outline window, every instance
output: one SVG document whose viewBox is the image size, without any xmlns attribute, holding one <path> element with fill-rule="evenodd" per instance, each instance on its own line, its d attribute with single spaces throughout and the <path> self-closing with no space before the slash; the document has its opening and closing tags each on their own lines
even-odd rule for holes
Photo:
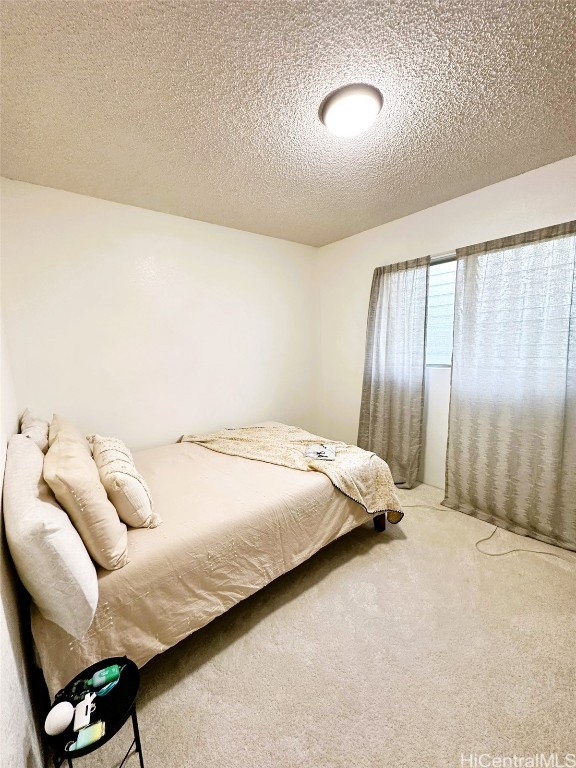
<svg viewBox="0 0 576 768">
<path fill-rule="evenodd" d="M 429 284 L 427 300 L 426 357 L 426 365 L 452 366 L 453 327 L 456 267 L 457 263 L 455 258 L 436 264 L 432 263 L 429 268 Z"/>
</svg>

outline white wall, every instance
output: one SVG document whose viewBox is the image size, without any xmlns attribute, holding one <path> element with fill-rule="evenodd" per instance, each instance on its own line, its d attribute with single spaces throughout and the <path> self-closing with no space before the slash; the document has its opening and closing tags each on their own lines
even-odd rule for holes
<svg viewBox="0 0 576 768">
<path fill-rule="evenodd" d="M 184 432 L 197 432 L 269 419 L 304 425 L 310 424 L 315 380 L 315 306 L 313 264 L 316 248 L 33 185 L 3 179 L 2 190 L 3 301 L 6 333 L 10 345 L 18 409 L 29 406 L 48 416 L 54 411 L 64 413 L 84 430 L 118 435 L 134 449 L 172 441 Z"/>
<path fill-rule="evenodd" d="M 26 618 L 21 615 L 26 610 L 19 603 L 21 589 L 17 583 L 7 549 L 3 528 L 2 516 L 0 511 L 0 648 L 1 652 L 0 675 L 0 763 L 7 768 L 36 768 L 42 765 L 42 753 L 37 722 L 32 703 L 33 699 L 29 678 L 29 658 L 25 650 L 29 632 L 22 629 Z M 18 422 L 11 371 L 5 341 L 3 338 L 0 349 L 1 381 L 0 466 L 0 488 L 3 481 L 6 452 L 6 444 L 9 438 L 17 430 Z"/>
<path fill-rule="evenodd" d="M 361 392 L 367 310 L 373 269 L 386 264 L 451 251 L 459 247 L 567 221 L 576 218 L 576 157 L 572 157 L 491 186 L 321 248 L 316 263 L 316 281 L 320 307 L 318 393 L 314 429 L 325 436 L 352 442 L 356 441 Z M 435 376 L 429 402 L 424 461 L 424 480 L 443 488 L 444 473 L 439 471 L 438 458 L 446 455 L 446 428 L 440 426 L 447 397 L 446 376 Z"/>
</svg>

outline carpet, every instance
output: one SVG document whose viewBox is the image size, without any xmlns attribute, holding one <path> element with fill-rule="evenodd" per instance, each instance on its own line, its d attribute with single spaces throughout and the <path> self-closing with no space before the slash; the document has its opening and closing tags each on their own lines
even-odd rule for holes
<svg viewBox="0 0 576 768">
<path fill-rule="evenodd" d="M 399 525 L 377 535 L 370 522 L 320 551 L 316 556 L 143 667 L 138 712 L 146 768 L 451 768 L 493 766 L 497 758 L 559 755 L 576 752 L 574 725 L 576 706 L 576 555 L 502 530 L 478 547 L 495 555 L 520 547 L 531 550 L 496 556 L 483 555 L 474 544 L 494 531 L 491 525 L 438 505 L 443 493 L 425 485 L 411 491 L 399 491 L 407 515 Z M 84 768 L 116 766 L 131 741 L 130 723 L 106 746 L 80 761 Z M 128 760 L 130 768 L 138 765 L 135 755 Z"/>
</svg>

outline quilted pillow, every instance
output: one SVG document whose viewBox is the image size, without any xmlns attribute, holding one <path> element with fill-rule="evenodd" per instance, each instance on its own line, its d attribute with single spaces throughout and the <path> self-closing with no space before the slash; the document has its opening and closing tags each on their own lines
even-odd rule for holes
<svg viewBox="0 0 576 768">
<path fill-rule="evenodd" d="M 71 423 L 55 414 L 50 426 L 49 439 L 50 446 L 44 460 L 44 478 L 71 519 L 92 558 L 106 570 L 115 570 L 127 564 L 127 528 L 120 521 L 114 507 L 108 499 L 88 444 Z"/>
<path fill-rule="evenodd" d="M 8 446 L 4 484 L 4 516 L 7 541 L 19 577 L 42 614 L 79 640 L 84 636 L 93 619 L 98 600 L 98 586 L 96 570 L 80 537 L 66 513 L 60 507 L 42 476 L 44 457 L 40 448 L 23 434 L 12 436 Z"/>
<path fill-rule="evenodd" d="M 28 408 L 22 414 L 20 418 L 20 432 L 24 435 L 32 440 L 36 443 L 43 453 L 46 453 L 48 445 L 49 422 L 46 420 L 33 414 Z"/>
<path fill-rule="evenodd" d="M 121 520 L 131 527 L 155 527 L 162 522 L 160 516 L 154 513 L 151 495 L 145 480 L 137 470 L 132 456 L 128 448 L 120 439 L 93 435 L 87 438 L 92 445 L 93 457 L 99 472 L 101 481 Z"/>
</svg>

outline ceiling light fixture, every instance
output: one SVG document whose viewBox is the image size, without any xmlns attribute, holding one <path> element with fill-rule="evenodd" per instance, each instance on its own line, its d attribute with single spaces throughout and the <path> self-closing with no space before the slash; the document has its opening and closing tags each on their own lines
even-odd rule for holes
<svg viewBox="0 0 576 768">
<path fill-rule="evenodd" d="M 340 137 L 349 137 L 359 135 L 373 125 L 382 107 L 383 101 L 381 92 L 373 86 L 365 84 L 351 84 L 334 91 L 325 98 L 320 107 L 319 114 L 321 120 L 329 131 L 334 135 Z"/>
</svg>

